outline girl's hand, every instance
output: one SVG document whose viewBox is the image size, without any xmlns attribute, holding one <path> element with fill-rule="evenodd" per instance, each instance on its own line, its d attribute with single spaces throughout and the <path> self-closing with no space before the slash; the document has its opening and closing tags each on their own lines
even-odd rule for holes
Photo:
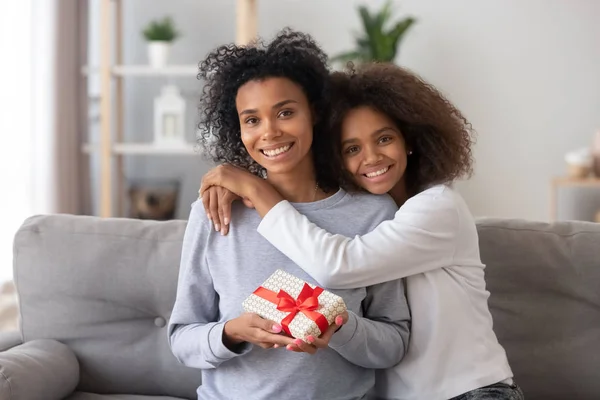
<svg viewBox="0 0 600 400">
<path fill-rule="evenodd" d="M 199 193 L 202 198 L 204 194 L 210 187 L 217 186 L 222 187 L 232 192 L 242 198 L 247 198 L 253 195 L 252 190 L 256 185 L 260 185 L 264 180 L 252 174 L 246 170 L 227 164 L 222 164 L 210 170 L 203 176 L 200 190 Z"/>
<path fill-rule="evenodd" d="M 293 344 L 286 347 L 288 350 L 296 352 L 303 352 L 311 354 L 311 355 L 316 353 L 318 349 L 327 348 L 332 337 L 348 320 L 348 312 L 346 311 L 335 318 L 334 324 L 330 325 L 328 329 L 317 339 L 310 335 L 307 339 L 308 343 L 305 342 L 299 339 L 294 339 Z"/>
<path fill-rule="evenodd" d="M 278 203 L 284 199 L 278 191 L 268 182 L 264 179 L 252 174 L 244 169 L 225 164 L 213 168 L 204 175 L 199 193 L 203 199 L 205 194 L 211 187 L 219 186 L 242 198 L 246 206 L 253 206 L 262 218 Z M 225 223 L 223 216 L 223 220 L 219 219 L 219 226 L 228 225 L 229 219 Z M 217 209 L 217 215 L 219 205 L 216 205 Z M 212 212 L 210 216 L 214 216 Z M 208 207 L 213 207 L 212 204 Z"/>
<path fill-rule="evenodd" d="M 201 198 L 204 208 L 209 220 L 213 222 L 216 231 L 220 231 L 222 235 L 227 235 L 229 228 L 229 223 L 231 219 L 231 205 L 235 200 L 240 200 L 239 196 L 225 188 L 218 186 L 212 186 L 207 190 L 206 190 L 200 198 Z M 244 204 L 249 207 L 252 207 L 252 203 L 245 199 Z"/>
<path fill-rule="evenodd" d="M 274 347 L 285 347 L 293 343 L 294 339 L 285 335 L 279 334 L 283 328 L 277 323 L 262 318 L 256 314 L 252 313 L 245 313 L 240 316 L 225 323 L 223 334 L 224 344 L 230 349 L 244 342 L 248 342 L 266 349 Z"/>
</svg>

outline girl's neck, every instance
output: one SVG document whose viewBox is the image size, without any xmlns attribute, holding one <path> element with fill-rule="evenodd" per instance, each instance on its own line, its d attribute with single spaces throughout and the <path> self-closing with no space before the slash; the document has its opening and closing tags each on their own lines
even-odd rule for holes
<svg viewBox="0 0 600 400">
<path fill-rule="evenodd" d="M 388 193 L 394 200 L 398 207 L 400 207 L 407 201 L 410 196 L 408 192 L 406 187 L 405 178 L 403 177 Z"/>
<path fill-rule="evenodd" d="M 294 170 L 280 174 L 267 172 L 267 181 L 288 201 L 296 203 L 300 203 L 311 202 L 322 199 L 323 192 L 318 188 L 315 174 L 313 161 L 311 156 L 307 156 Z"/>
</svg>

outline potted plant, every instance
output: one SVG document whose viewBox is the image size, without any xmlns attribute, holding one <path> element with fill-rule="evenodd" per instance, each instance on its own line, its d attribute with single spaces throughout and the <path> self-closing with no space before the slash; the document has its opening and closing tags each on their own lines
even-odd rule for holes
<svg viewBox="0 0 600 400">
<path fill-rule="evenodd" d="M 389 0 L 384 5 L 381 10 L 373 14 L 364 6 L 359 6 L 358 10 L 364 31 L 356 36 L 356 49 L 338 55 L 332 58 L 332 62 L 341 62 L 346 63 L 350 61 L 360 63 L 365 63 L 374 61 L 385 62 L 393 62 L 397 55 L 399 45 L 405 35 L 416 21 L 413 17 L 408 17 L 392 22 L 393 13 L 391 3 Z"/>
<path fill-rule="evenodd" d="M 173 20 L 169 17 L 165 17 L 164 19 L 152 21 L 147 25 L 143 32 L 144 37 L 148 42 L 148 56 L 150 65 L 156 68 L 164 67 L 167 63 L 170 50 L 171 43 L 179 37 L 179 33 L 176 29 Z"/>
</svg>

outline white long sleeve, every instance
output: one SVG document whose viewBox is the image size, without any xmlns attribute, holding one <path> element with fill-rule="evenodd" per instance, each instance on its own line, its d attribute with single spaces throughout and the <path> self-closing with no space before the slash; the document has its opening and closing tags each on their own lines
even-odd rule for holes
<svg viewBox="0 0 600 400">
<path fill-rule="evenodd" d="M 402 362 L 391 368 L 379 371 L 375 388 L 378 398 L 393 400 L 447 400 L 474 389 L 510 379 L 512 374 L 505 352 L 493 331 L 493 321 L 488 306 L 489 293 L 486 289 L 483 264 L 480 259 L 477 230 L 473 218 L 461 196 L 448 186 L 437 185 L 411 198 L 397 211 L 393 220 L 383 222 L 370 233 L 352 238 L 331 234 L 312 223 L 287 202 L 278 203 L 265 217 L 258 228 L 261 235 L 325 287 L 342 289 L 371 285 L 406 277 L 406 291 L 411 314 L 411 334 L 408 351 Z"/>
<path fill-rule="evenodd" d="M 313 277 L 322 285 L 333 288 L 350 288 L 371 285 L 406 277 L 452 265 L 455 252 L 459 220 L 453 193 L 447 186 L 436 186 L 409 199 L 397 212 L 393 220 L 384 222 L 368 234 L 351 238 L 329 233 L 312 223 L 289 203 L 285 201 L 278 203 L 264 218 L 258 228 L 260 234 Z"/>
</svg>

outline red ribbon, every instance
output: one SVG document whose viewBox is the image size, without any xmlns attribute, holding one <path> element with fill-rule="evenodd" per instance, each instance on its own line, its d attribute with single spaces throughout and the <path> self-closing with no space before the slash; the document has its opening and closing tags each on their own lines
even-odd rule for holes
<svg viewBox="0 0 600 400">
<path fill-rule="evenodd" d="M 272 303 L 277 304 L 277 309 L 289 313 L 281 322 L 282 328 L 288 335 L 292 336 L 288 327 L 299 311 L 316 323 L 323 334 L 330 325 L 324 315 L 314 311 L 319 307 L 318 297 L 323 291 L 321 287 L 311 288 L 306 282 L 296 300 L 289 294 L 282 290 L 276 293 L 263 287 L 260 287 L 254 291 L 254 294 Z"/>
</svg>

